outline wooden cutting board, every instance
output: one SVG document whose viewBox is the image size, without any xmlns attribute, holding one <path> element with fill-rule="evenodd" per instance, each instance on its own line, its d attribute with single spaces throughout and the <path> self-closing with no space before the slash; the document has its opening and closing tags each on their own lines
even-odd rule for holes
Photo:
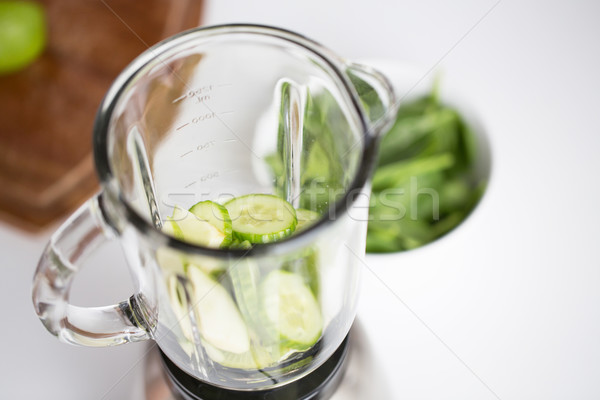
<svg viewBox="0 0 600 400">
<path fill-rule="evenodd" d="M 71 211 L 98 190 L 91 151 L 93 121 L 101 99 L 118 73 L 134 58 L 155 43 L 180 31 L 197 26 L 201 20 L 202 0 L 43 0 L 48 20 L 48 44 L 42 56 L 27 68 L 15 74 L 0 76 L 0 219 L 27 230 L 34 231 L 42 229 Z"/>
</svg>

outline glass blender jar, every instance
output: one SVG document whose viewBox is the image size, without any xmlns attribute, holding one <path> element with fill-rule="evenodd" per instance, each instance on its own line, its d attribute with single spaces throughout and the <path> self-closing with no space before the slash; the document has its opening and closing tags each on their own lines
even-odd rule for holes
<svg viewBox="0 0 600 400">
<path fill-rule="evenodd" d="M 34 277 L 33 299 L 36 311 L 46 328 L 64 342 L 87 346 L 108 346 L 151 339 L 157 343 L 168 370 L 209 391 L 192 398 L 224 398 L 215 396 L 258 398 L 324 369 L 333 358 L 332 372 L 343 359 L 344 342 L 355 317 L 368 217 L 370 175 L 374 167 L 378 137 L 392 122 L 396 106 L 392 88 L 383 76 L 367 67 L 345 61 L 313 41 L 281 29 L 250 25 L 228 25 L 195 29 L 175 36 L 147 50 L 127 67 L 110 88 L 99 109 L 94 128 L 94 155 L 103 190 L 74 213 L 51 238 Z M 258 193 L 275 194 L 299 209 L 309 210 L 319 217 L 310 225 L 284 240 L 242 248 L 209 248 L 165 234 L 162 228 L 175 207 L 186 209 L 203 200 L 222 202 L 233 197 Z M 107 240 L 118 240 L 123 245 L 136 292 L 121 304 L 87 309 L 69 304 L 68 295 L 73 278 L 88 254 Z"/>
</svg>

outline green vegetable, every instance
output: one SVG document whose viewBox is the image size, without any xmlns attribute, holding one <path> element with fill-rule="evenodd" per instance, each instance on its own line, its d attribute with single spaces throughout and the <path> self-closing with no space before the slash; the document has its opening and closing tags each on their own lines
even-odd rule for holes
<svg viewBox="0 0 600 400">
<path fill-rule="evenodd" d="M 260 369 L 272 368 L 297 353 L 310 349 L 321 337 L 323 322 L 319 300 L 320 275 L 318 251 L 317 247 L 309 247 L 296 254 L 281 258 L 277 264 L 256 262 L 252 259 L 242 259 L 230 264 L 209 256 L 181 253 L 169 248 L 158 248 L 156 256 L 164 276 L 173 317 L 177 320 L 179 345 L 190 357 L 197 349 L 199 339 L 207 355 L 215 362 L 226 367 L 240 369 Z M 306 209 L 294 209 L 288 202 L 277 196 L 266 194 L 250 194 L 232 199 L 224 205 L 209 201 L 198 202 L 187 211 L 176 205 L 172 217 L 167 217 L 163 224 L 163 232 L 180 240 L 207 247 L 247 250 L 253 246 L 283 239 L 301 229 L 305 229 L 318 220 L 320 213 Z M 304 360 L 284 368 L 299 367 Z"/>
<path fill-rule="evenodd" d="M 182 231 L 178 224 L 174 221 L 172 217 L 167 217 L 163 224 L 163 229 L 162 227 L 163 232 L 178 239 L 183 240 L 184 236 Z"/>
<path fill-rule="evenodd" d="M 450 153 L 443 153 L 430 156 L 400 161 L 380 167 L 376 172 L 373 179 L 372 186 L 372 191 L 380 191 L 389 188 L 394 188 L 409 180 L 412 177 L 419 175 L 441 171 L 454 166 L 454 156 Z"/>
<path fill-rule="evenodd" d="M 219 349 L 233 353 L 243 353 L 250 350 L 250 340 L 247 328 L 240 312 L 232 298 L 225 288 L 218 282 L 214 280 L 197 266 L 190 264 L 187 271 L 187 276 L 194 290 L 192 297 L 200 332 L 209 343 Z"/>
<path fill-rule="evenodd" d="M 273 357 L 271 353 L 267 349 L 260 347 L 254 347 L 249 351 L 242 353 L 235 353 L 224 351 L 213 346 L 208 342 L 203 342 L 203 346 L 208 356 L 214 361 L 228 368 L 243 369 L 251 370 L 252 369 L 264 369 L 269 367 L 278 362 L 278 359 Z"/>
<path fill-rule="evenodd" d="M 274 270 L 269 264 L 262 265 L 250 259 L 243 259 L 229 265 L 205 256 L 179 253 L 162 247 L 157 252 L 157 260 L 164 274 L 171 308 L 181 330 L 179 341 L 183 350 L 192 355 L 199 339 L 208 356 L 215 362 L 229 368 L 246 369 L 263 369 L 272 367 L 296 353 L 310 349 L 321 337 L 323 323 L 319 299 L 319 283 L 320 277 L 317 248 L 308 248 L 294 256 L 283 258 Z M 288 202 L 276 196 L 263 194 L 251 194 L 235 198 L 223 206 L 210 201 L 199 202 L 188 211 L 176 206 L 172 217 L 167 217 L 163 224 L 163 232 L 179 239 L 203 246 L 237 249 L 249 249 L 255 244 L 282 239 L 297 230 L 296 210 L 305 228 L 316 221 L 320 215 L 310 210 L 302 209 L 295 210 Z M 229 241 L 224 232 L 230 232 L 232 224 L 235 237 Z M 179 277 L 190 283 L 188 289 L 183 287 Z M 189 289 L 191 302 L 187 302 L 186 292 Z"/>
<path fill-rule="evenodd" d="M 424 245 L 447 233 L 459 224 L 475 206 L 485 189 L 486 180 L 476 180 L 473 172 L 477 146 L 475 135 L 457 110 L 440 102 L 437 83 L 429 94 L 402 105 L 398 111 L 394 125 L 381 141 L 378 159 L 378 166 L 372 181 L 372 199 L 368 229 L 367 252 L 390 252 L 410 249 Z M 326 90 L 311 91 L 307 89 L 302 132 L 300 186 L 297 232 L 304 227 L 299 209 L 307 209 L 321 216 L 345 193 L 353 173 L 351 167 L 354 163 L 348 144 L 357 140 L 348 136 L 348 124 L 334 96 Z M 290 197 L 291 155 L 294 134 L 289 127 L 289 103 L 296 90 L 291 82 L 281 84 L 281 107 L 277 151 L 267 156 L 264 161 L 271 167 L 275 188 L 282 198 Z M 355 72 L 346 71 L 359 97 L 363 109 L 371 121 L 382 116 L 385 110 L 375 90 Z"/>
<path fill-rule="evenodd" d="M 31 63 L 40 55 L 44 48 L 46 43 L 46 27 L 45 14 L 42 6 L 38 3 L 27 1 L 0 1 L 0 74 L 6 74 L 18 71 Z"/>
<path fill-rule="evenodd" d="M 358 164 L 349 154 L 356 155 L 358 151 L 351 151 L 356 140 L 349 126 L 347 118 L 333 94 L 324 88 L 315 89 L 305 88 L 305 98 L 301 144 L 295 132 L 292 132 L 289 121 L 290 108 L 289 103 L 293 92 L 299 92 L 301 88 L 292 88 L 292 84 L 286 82 L 281 85 L 281 102 L 277 146 L 275 152 L 265 157 L 265 162 L 272 168 L 275 190 L 283 198 L 289 198 L 292 170 L 292 158 L 297 157 L 301 166 L 299 183 L 300 189 L 297 195 L 299 207 L 323 214 L 341 197 L 353 176 L 352 167 Z M 293 155 L 291 149 L 299 150 L 300 154 Z"/>
<path fill-rule="evenodd" d="M 477 145 L 475 136 L 458 111 L 440 102 L 435 86 L 431 93 L 400 107 L 394 125 L 381 141 L 377 169 L 374 176 L 367 241 L 367 252 L 382 253 L 407 250 L 425 245 L 452 230 L 464 220 L 475 206 L 485 189 L 486 181 L 472 179 Z"/>
<path fill-rule="evenodd" d="M 283 239 L 292 234 L 305 229 L 318 221 L 320 214 L 312 210 L 300 208 L 295 209 L 286 201 L 277 196 L 268 194 L 248 194 L 230 200 L 224 205 L 211 201 L 203 201 L 195 204 L 187 211 L 178 205 L 174 207 L 173 216 L 167 216 L 163 223 L 162 231 L 168 235 L 190 243 L 208 247 L 244 250 L 250 249 L 255 244 L 268 243 Z M 218 268 L 204 268 L 210 272 Z M 204 265 L 207 261 L 203 261 L 196 264 Z"/>
<path fill-rule="evenodd" d="M 264 314 L 266 320 L 277 332 L 287 346 L 300 350 L 306 350 L 316 343 L 321 335 L 323 324 L 320 307 L 309 287 L 306 286 L 302 277 L 294 273 L 285 271 L 275 270 L 265 277 L 260 287 L 261 310 Z"/>
<path fill-rule="evenodd" d="M 195 244 L 208 247 L 219 247 L 227 244 L 230 239 L 220 230 L 209 222 L 199 218 L 190 212 L 175 206 L 173 217 L 167 220 L 163 229 L 166 233 L 176 237 L 177 238 Z"/>
<path fill-rule="evenodd" d="M 247 240 L 251 243 L 267 243 L 276 241 L 284 238 L 288 236 L 295 230 L 297 223 L 296 213 L 294 208 L 286 201 L 276 196 L 267 194 L 251 194 L 232 199 L 225 204 L 232 221 L 234 234 L 239 240 L 243 241 Z"/>
<path fill-rule="evenodd" d="M 296 274 L 302 277 L 306 285 L 309 286 L 315 297 L 319 299 L 320 280 L 318 264 L 319 255 L 318 250 L 314 247 L 303 250 L 302 254 L 295 254 L 294 257 L 283 265 L 283 269 Z"/>
<path fill-rule="evenodd" d="M 298 222 L 296 227 L 296 231 L 300 231 L 304 229 L 317 222 L 320 216 L 318 213 L 310 210 L 300 208 L 296 210 L 297 220 Z"/>
<path fill-rule="evenodd" d="M 200 219 L 209 223 L 218 229 L 224 235 L 224 239 L 221 244 L 221 247 L 225 247 L 231 244 L 233 240 L 233 233 L 232 222 L 228 212 L 224 206 L 212 201 L 201 201 L 190 208 L 189 212 L 193 214 Z"/>
</svg>

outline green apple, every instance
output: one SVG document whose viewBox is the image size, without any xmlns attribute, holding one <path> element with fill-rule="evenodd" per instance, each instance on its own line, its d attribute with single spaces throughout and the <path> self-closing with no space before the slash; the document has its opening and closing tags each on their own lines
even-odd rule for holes
<svg viewBox="0 0 600 400">
<path fill-rule="evenodd" d="M 44 49 L 46 42 L 46 26 L 45 13 L 43 8 L 40 4 L 29 1 L 0 1 L 0 74 L 6 74 L 17 71 L 25 67 L 34 61 Z"/>
</svg>

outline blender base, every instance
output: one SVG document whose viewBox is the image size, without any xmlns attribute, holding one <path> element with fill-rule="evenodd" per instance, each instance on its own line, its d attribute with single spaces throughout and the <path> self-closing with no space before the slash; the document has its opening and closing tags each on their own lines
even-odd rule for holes
<svg viewBox="0 0 600 400">
<path fill-rule="evenodd" d="M 322 382 L 321 392 L 317 384 L 313 392 L 313 397 L 303 397 L 308 400 L 348 400 L 389 399 L 393 398 L 386 377 L 386 373 L 380 368 L 380 364 L 376 359 L 369 343 L 369 338 L 366 331 L 360 321 L 356 319 L 345 342 L 347 354 L 344 359 L 336 361 L 340 365 L 335 373 L 330 372 L 330 381 Z M 144 400 L 177 400 L 202 399 L 202 397 L 192 397 L 194 392 L 182 393 L 169 375 L 173 375 L 179 368 L 167 370 L 158 348 L 154 346 L 147 356 L 143 378 Z M 221 397 L 208 397 L 202 400 L 222 399 L 233 400 L 240 392 L 214 388 Z M 295 400 L 299 398 L 293 392 L 286 398 L 282 394 L 278 395 L 272 391 L 266 391 L 262 394 L 270 393 L 270 397 L 262 398 L 273 400 Z M 197 385 L 199 381 L 188 375 Z M 241 399 L 245 397 L 236 397 Z"/>
<path fill-rule="evenodd" d="M 198 380 L 180 369 L 173 363 L 159 350 L 165 376 L 173 397 L 178 400 L 214 400 L 229 399 L 252 400 L 284 399 L 305 400 L 328 400 L 334 394 L 341 382 L 347 365 L 347 357 L 349 345 L 349 337 L 346 338 L 332 356 L 319 367 L 305 376 L 297 380 L 276 388 L 266 390 L 250 391 L 229 390 L 214 386 Z"/>
</svg>

